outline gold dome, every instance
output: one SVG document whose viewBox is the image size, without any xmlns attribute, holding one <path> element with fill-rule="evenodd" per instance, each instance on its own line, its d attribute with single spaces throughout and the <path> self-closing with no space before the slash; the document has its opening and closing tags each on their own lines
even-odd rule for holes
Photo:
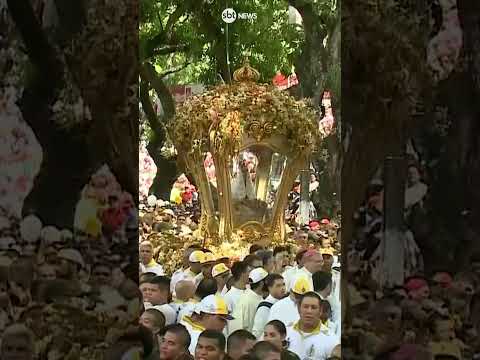
<svg viewBox="0 0 480 360">
<path fill-rule="evenodd" d="M 250 66 L 249 61 L 248 59 L 245 59 L 243 66 L 235 71 L 233 75 L 234 80 L 238 82 L 256 82 L 258 81 L 260 77 L 260 73 L 255 69 Z"/>
</svg>

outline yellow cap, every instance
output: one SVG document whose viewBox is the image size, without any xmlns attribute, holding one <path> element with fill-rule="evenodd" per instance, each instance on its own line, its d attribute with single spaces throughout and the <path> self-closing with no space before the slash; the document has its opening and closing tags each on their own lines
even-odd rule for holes
<svg viewBox="0 0 480 360">
<path fill-rule="evenodd" d="M 308 292 L 313 291 L 312 285 L 308 280 L 306 277 L 300 277 L 295 280 L 295 281 L 293 286 L 291 290 L 296 294 L 301 295 L 303 295 Z"/>
<path fill-rule="evenodd" d="M 333 249 L 331 248 L 324 248 L 320 249 L 321 256 L 322 255 L 329 255 L 333 257 L 334 256 Z"/>
<path fill-rule="evenodd" d="M 191 253 L 189 257 L 189 262 L 196 263 L 202 263 L 205 255 L 204 254 L 202 251 L 196 250 Z"/>
<path fill-rule="evenodd" d="M 205 253 L 204 254 L 203 259 L 199 262 L 202 264 L 211 263 L 216 261 L 216 259 L 213 253 L 207 252 Z"/>
<path fill-rule="evenodd" d="M 215 276 L 221 275 L 230 271 L 228 267 L 223 263 L 218 263 L 220 264 L 216 264 L 212 269 L 212 277 L 217 277 Z"/>
</svg>

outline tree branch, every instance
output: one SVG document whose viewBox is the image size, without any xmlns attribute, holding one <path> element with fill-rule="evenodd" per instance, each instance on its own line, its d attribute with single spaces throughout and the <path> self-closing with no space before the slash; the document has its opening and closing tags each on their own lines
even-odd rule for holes
<svg viewBox="0 0 480 360">
<path fill-rule="evenodd" d="M 189 48 L 188 45 L 184 44 L 177 44 L 173 45 L 163 45 L 162 47 L 158 48 L 153 48 L 152 51 L 151 55 L 165 55 L 172 54 L 172 53 L 185 51 Z"/>
<path fill-rule="evenodd" d="M 179 5 L 175 10 L 169 17 L 167 21 L 167 23 L 165 27 L 165 33 L 168 39 L 171 35 L 171 32 L 173 29 L 175 25 L 180 18 L 185 12 L 185 8 L 183 5 Z"/>
<path fill-rule="evenodd" d="M 142 79 L 150 84 L 157 94 L 162 104 L 163 109 L 165 114 L 165 122 L 169 121 L 174 117 L 175 113 L 175 106 L 173 98 L 168 88 L 162 80 L 158 76 L 152 64 L 147 62 L 142 65 L 140 69 L 140 75 Z"/>
<path fill-rule="evenodd" d="M 165 72 L 159 75 L 159 78 L 162 79 L 168 76 L 169 75 L 176 73 L 181 71 L 187 67 L 191 64 L 191 62 L 187 62 L 181 66 L 171 70 Z"/>
<path fill-rule="evenodd" d="M 7 0 L 8 7 L 10 14 L 20 33 L 27 50 L 30 59 L 34 65 L 38 68 L 40 76 L 49 77 L 48 81 L 45 82 L 44 89 L 48 88 L 51 92 L 55 88 L 62 79 L 64 66 L 57 55 L 55 49 L 49 42 L 36 16 L 29 0 Z"/>
<path fill-rule="evenodd" d="M 161 139 L 165 137 L 166 132 L 164 126 L 158 117 L 153 107 L 148 91 L 149 89 L 148 84 L 144 79 L 140 83 L 140 99 L 143 109 L 145 113 L 150 127 L 154 133 L 156 137 Z"/>
</svg>

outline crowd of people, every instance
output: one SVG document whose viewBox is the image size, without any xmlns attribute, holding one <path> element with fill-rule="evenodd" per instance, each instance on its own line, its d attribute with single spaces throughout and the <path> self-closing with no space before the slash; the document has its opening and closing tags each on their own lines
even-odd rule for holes
<svg viewBox="0 0 480 360">
<path fill-rule="evenodd" d="M 478 288 L 480 277 L 480 256 L 472 254 L 469 265 L 459 271 L 452 272 L 447 265 L 440 266 L 433 262 L 427 246 L 423 241 L 422 233 L 431 211 L 427 183 L 422 175 L 426 171 L 417 163 L 413 161 L 408 166 L 405 199 L 405 243 L 404 283 L 396 286 L 383 286 L 382 245 L 385 240 L 383 230 L 383 197 L 384 187 L 382 181 L 373 181 L 367 190 L 364 204 L 356 214 L 356 228 L 354 240 L 349 245 L 349 264 L 347 273 L 350 311 L 348 325 L 344 324 L 344 336 L 342 344 L 345 356 L 350 359 L 472 359 L 480 353 L 479 331 L 480 307 Z M 420 218 L 424 221 L 414 221 Z"/>
<path fill-rule="evenodd" d="M 140 319 L 141 326 L 147 328 L 151 335 L 150 359 L 206 359 L 211 360 L 236 359 L 339 359 L 341 338 L 340 261 L 340 245 L 337 240 L 338 225 L 326 219 L 312 220 L 308 226 L 300 227 L 292 222 L 289 227 L 289 241 L 284 244 L 252 243 L 229 253 L 222 252 L 219 247 L 203 243 L 199 234 L 198 223 L 200 216 L 196 195 L 184 197 L 181 202 L 177 202 L 178 196 L 172 196 L 169 202 L 150 196 L 140 205 L 140 278 L 139 285 L 143 298 L 144 310 Z M 175 194 L 182 188 L 177 181 L 171 193 Z M 183 186 L 184 191 L 190 191 L 192 186 Z"/>
<path fill-rule="evenodd" d="M 63 229 L 43 224 L 40 218 L 33 214 L 21 218 L 3 211 L 0 217 L 0 330 L 1 337 L 0 359 L 89 359 L 132 359 L 127 355 L 143 347 L 137 324 L 141 308 L 141 299 L 137 284 L 138 274 L 138 233 L 137 210 L 130 196 L 123 192 L 108 168 L 101 168 L 85 187 L 77 207 L 75 228 Z"/>
</svg>

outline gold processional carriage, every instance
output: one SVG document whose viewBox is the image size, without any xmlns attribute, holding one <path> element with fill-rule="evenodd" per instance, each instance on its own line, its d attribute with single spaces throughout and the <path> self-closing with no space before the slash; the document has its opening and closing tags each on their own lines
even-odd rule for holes
<svg viewBox="0 0 480 360">
<path fill-rule="evenodd" d="M 257 84 L 260 74 L 246 62 L 243 67 L 234 72 L 235 83 L 220 85 L 198 96 L 191 97 L 179 107 L 170 134 L 179 155 L 186 164 L 194 179 L 199 191 L 201 204 L 201 235 L 211 243 L 232 242 L 232 235 L 240 233 L 251 242 L 261 240 L 280 242 L 285 239 L 286 231 L 284 216 L 289 193 L 300 170 L 305 168 L 307 160 L 320 136 L 318 129 L 318 115 L 311 107 L 268 84 Z M 204 164 L 207 156 L 212 156 L 215 168 L 215 179 L 208 179 Z"/>
</svg>

